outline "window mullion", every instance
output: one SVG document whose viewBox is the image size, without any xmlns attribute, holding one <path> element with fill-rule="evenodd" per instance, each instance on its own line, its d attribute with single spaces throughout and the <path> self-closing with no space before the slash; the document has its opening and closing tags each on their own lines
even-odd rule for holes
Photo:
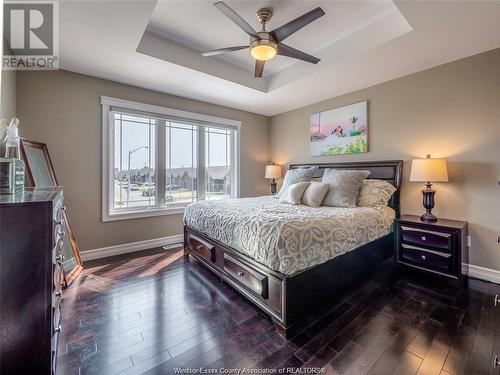
<svg viewBox="0 0 500 375">
<path fill-rule="evenodd" d="M 158 124 L 156 132 L 156 170 L 155 172 L 157 177 L 156 180 L 156 205 L 161 207 L 165 205 L 165 198 L 166 176 L 166 157 L 167 153 L 166 136 L 166 120 L 160 119 L 156 121 Z"/>
<path fill-rule="evenodd" d="M 205 188 L 205 173 L 206 175 L 205 166 L 205 127 L 200 125 L 198 126 L 197 153 L 198 158 L 197 163 L 197 200 L 205 200 L 206 191 Z"/>
</svg>

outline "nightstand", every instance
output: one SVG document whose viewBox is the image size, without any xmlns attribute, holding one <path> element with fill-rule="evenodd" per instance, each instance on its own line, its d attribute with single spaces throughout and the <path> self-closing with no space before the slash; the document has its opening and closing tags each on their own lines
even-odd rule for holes
<svg viewBox="0 0 500 375">
<path fill-rule="evenodd" d="M 399 265 L 421 270 L 425 272 L 441 276 L 453 285 L 461 287 L 463 284 L 462 263 L 468 263 L 468 249 L 467 244 L 468 226 L 467 222 L 452 220 L 440 219 L 436 222 L 422 222 L 419 216 L 411 215 L 404 215 L 396 220 L 395 237 L 395 262 Z"/>
</svg>

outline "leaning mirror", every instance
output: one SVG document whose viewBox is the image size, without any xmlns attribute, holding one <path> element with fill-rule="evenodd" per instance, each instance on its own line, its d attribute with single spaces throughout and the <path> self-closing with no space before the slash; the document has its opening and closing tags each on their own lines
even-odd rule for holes
<svg viewBox="0 0 500 375">
<path fill-rule="evenodd" d="M 26 175 L 26 185 L 34 187 L 49 187 L 58 185 L 54 170 L 48 151 L 46 144 L 25 139 L 21 139 L 20 146 L 22 159 L 25 163 Z M 60 246 L 63 246 L 62 252 L 64 256 L 63 267 L 65 278 L 66 286 L 70 285 L 72 281 L 76 278 L 83 268 L 77 243 L 70 225 L 65 208 L 61 222 L 61 230 L 65 232 L 64 241 Z"/>
</svg>

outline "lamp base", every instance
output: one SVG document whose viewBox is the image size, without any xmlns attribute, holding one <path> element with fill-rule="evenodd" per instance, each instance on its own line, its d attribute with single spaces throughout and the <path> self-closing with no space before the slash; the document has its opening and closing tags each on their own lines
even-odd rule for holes
<svg viewBox="0 0 500 375">
<path fill-rule="evenodd" d="M 272 195 L 276 195 L 277 185 L 274 179 L 273 179 L 271 183 L 271 193 Z"/>
<path fill-rule="evenodd" d="M 424 222 L 437 222 L 438 220 L 438 218 L 430 212 L 426 212 L 426 213 L 420 216 L 420 220 Z"/>
<path fill-rule="evenodd" d="M 431 189 L 432 185 L 429 181 L 426 185 L 426 188 L 422 190 L 423 198 L 423 205 L 427 212 L 420 217 L 421 221 L 428 222 L 435 222 L 439 219 L 434 215 L 432 213 L 432 208 L 433 208 L 435 204 L 435 200 L 434 198 L 435 194 L 435 190 Z"/>
</svg>

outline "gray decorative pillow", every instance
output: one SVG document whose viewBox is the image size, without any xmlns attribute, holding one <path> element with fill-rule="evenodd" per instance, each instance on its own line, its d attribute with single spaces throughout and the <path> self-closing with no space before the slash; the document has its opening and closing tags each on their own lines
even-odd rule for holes
<svg viewBox="0 0 500 375">
<path fill-rule="evenodd" d="M 325 169 L 322 182 L 330 185 L 329 191 L 323 201 L 322 205 L 336 207 L 356 207 L 356 204 L 360 189 L 364 180 L 371 172 L 363 170 L 352 170 L 330 169 Z"/>
<path fill-rule="evenodd" d="M 287 171 L 284 178 L 283 183 L 280 190 L 275 197 L 280 198 L 285 192 L 288 187 L 293 184 L 301 182 L 308 182 L 312 181 L 316 167 L 309 167 L 311 168 L 306 168 L 292 169 Z"/>
<path fill-rule="evenodd" d="M 319 207 L 329 190 L 329 185 L 321 182 L 314 181 L 309 184 L 302 197 L 302 204 L 312 207 Z"/>
<path fill-rule="evenodd" d="M 289 186 L 279 199 L 279 202 L 282 203 L 294 204 L 296 205 L 301 203 L 301 199 L 305 191 L 311 183 L 309 182 L 298 182 L 300 183 L 293 184 Z"/>
<path fill-rule="evenodd" d="M 388 182 L 383 180 L 372 179 L 368 179 L 363 182 L 358 198 L 357 206 L 361 206 L 372 207 L 379 209 L 386 207 L 388 202 L 390 198 L 397 189 L 393 185 Z"/>
</svg>

